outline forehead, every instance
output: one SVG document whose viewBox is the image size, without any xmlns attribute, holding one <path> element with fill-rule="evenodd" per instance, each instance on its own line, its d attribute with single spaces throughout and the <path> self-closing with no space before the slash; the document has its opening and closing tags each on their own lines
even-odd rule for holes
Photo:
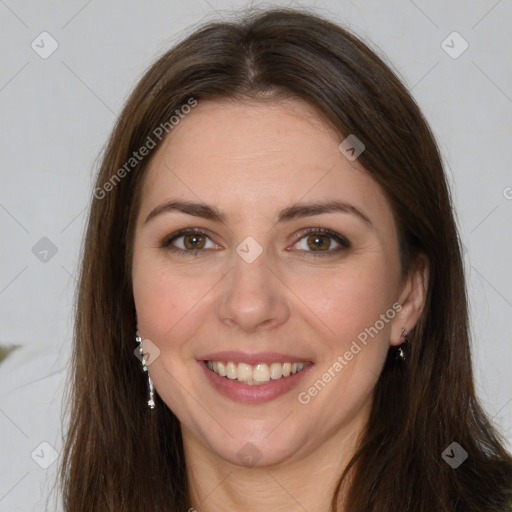
<svg viewBox="0 0 512 512">
<path fill-rule="evenodd" d="M 391 211 L 382 190 L 357 161 L 351 162 L 339 151 L 338 147 L 343 138 L 317 114 L 313 108 L 298 99 L 284 102 L 251 102 L 209 101 L 201 102 L 174 128 L 155 155 L 147 171 L 143 186 L 141 214 L 158 203 L 174 198 L 195 200 L 214 205 L 227 213 L 234 212 L 269 213 L 303 200 L 345 200 L 367 211 L 370 216 L 386 217 L 392 224 Z"/>
</svg>

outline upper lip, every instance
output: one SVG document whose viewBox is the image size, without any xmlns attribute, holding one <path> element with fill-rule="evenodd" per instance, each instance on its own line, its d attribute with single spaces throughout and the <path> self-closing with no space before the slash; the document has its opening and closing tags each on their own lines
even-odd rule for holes
<svg viewBox="0 0 512 512">
<path fill-rule="evenodd" d="M 220 352 L 209 353 L 198 358 L 198 360 L 211 361 L 226 361 L 240 363 L 244 363 L 252 365 L 263 363 L 270 364 L 276 362 L 284 363 L 282 362 L 310 362 L 310 358 L 299 357 L 287 354 L 272 352 L 265 352 L 251 353 L 239 351 L 218 351 Z"/>
</svg>

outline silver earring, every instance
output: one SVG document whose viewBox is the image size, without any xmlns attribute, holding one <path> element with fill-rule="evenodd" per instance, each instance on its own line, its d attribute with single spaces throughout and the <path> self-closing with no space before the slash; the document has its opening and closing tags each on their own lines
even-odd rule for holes
<svg viewBox="0 0 512 512">
<path fill-rule="evenodd" d="M 404 362 L 406 358 L 405 355 L 404 351 L 405 345 L 409 342 L 407 338 L 407 334 L 408 334 L 405 328 L 404 329 L 403 327 L 401 336 L 404 340 L 402 344 L 401 345 L 397 347 L 395 358 L 397 361 Z"/>
<path fill-rule="evenodd" d="M 147 374 L 148 381 L 148 399 L 147 404 L 151 410 L 155 408 L 154 394 L 154 390 L 152 381 L 150 376 L 148 370 L 144 356 L 142 343 L 142 339 L 137 331 L 135 340 L 139 345 L 139 351 L 141 358 L 143 371 Z"/>
</svg>

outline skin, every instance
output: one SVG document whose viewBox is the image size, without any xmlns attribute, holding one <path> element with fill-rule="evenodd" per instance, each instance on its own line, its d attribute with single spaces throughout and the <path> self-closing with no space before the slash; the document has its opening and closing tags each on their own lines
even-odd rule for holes
<svg viewBox="0 0 512 512">
<path fill-rule="evenodd" d="M 156 391 L 181 422 L 192 504 L 200 511 L 232 510 L 261 511 L 266 505 L 274 510 L 327 511 L 337 481 L 355 449 L 356 441 L 368 418 L 374 388 L 390 345 L 400 345 L 402 329 L 412 330 L 423 308 L 428 271 L 421 268 L 402 278 L 396 228 L 389 203 L 378 185 L 357 161 L 351 162 L 337 149 L 343 138 L 324 122 L 310 106 L 296 99 L 278 102 L 201 102 L 176 126 L 151 161 L 143 187 L 134 240 L 133 287 L 139 332 L 161 351 L 148 368 Z M 244 404 L 220 395 L 210 384 L 195 359 L 214 350 L 274 351 L 297 355 L 315 365 L 295 389 L 266 404 Z M 402 308 L 307 405 L 299 402 L 297 393 L 305 391 L 347 351 L 359 334 L 374 323 L 397 302 Z M 327 213 L 276 223 L 279 212 L 290 205 L 341 200 L 363 212 L 371 224 L 350 212 Z M 144 222 L 152 210 L 170 200 L 184 200 L 216 206 L 226 217 L 225 223 L 170 210 Z M 174 239 L 173 245 L 162 247 L 162 242 L 183 228 L 195 228 L 206 233 L 199 255 L 173 253 L 171 247 L 184 248 L 185 238 Z M 337 240 L 321 234 L 320 244 L 324 252 L 315 258 L 310 242 L 316 234 L 302 234 L 305 228 L 327 228 L 348 238 L 351 246 L 336 252 Z M 247 263 L 235 250 L 248 235 L 254 238 L 264 251 L 253 263 Z M 250 441 L 262 456 L 253 467 L 245 466 L 236 455 Z"/>
</svg>

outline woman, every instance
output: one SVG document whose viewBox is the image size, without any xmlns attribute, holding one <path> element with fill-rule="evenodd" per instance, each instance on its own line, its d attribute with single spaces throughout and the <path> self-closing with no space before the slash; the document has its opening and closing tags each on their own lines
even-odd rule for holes
<svg viewBox="0 0 512 512">
<path fill-rule="evenodd" d="M 435 141 L 417 105 L 386 65 L 362 42 L 339 27 L 313 15 L 291 10 L 272 10 L 235 23 L 213 23 L 197 31 L 155 62 L 130 96 L 107 146 L 94 192 L 84 250 L 76 314 L 71 419 L 61 474 L 65 510 L 236 510 L 381 511 L 502 511 L 511 500 L 512 459 L 475 397 L 468 338 L 469 331 L 463 269 L 450 198 Z"/>
</svg>

